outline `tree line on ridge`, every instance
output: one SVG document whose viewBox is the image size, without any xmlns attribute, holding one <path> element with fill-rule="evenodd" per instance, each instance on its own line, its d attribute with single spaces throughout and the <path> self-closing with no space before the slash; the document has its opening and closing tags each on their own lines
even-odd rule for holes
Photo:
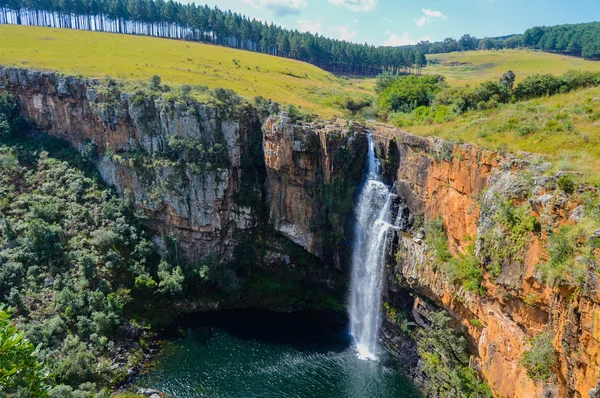
<svg viewBox="0 0 600 398">
<path fill-rule="evenodd" d="M 184 4 L 170 0 L 0 0 L 0 23 L 42 26 L 142 35 L 206 42 L 308 62 L 331 72 L 356 75 L 376 75 L 384 71 L 399 73 L 409 73 L 420 70 L 428 62 L 418 47 L 380 47 L 327 38 L 317 34 L 286 29 L 229 11 L 222 11 L 218 7 L 212 8 L 206 5 Z"/>
</svg>

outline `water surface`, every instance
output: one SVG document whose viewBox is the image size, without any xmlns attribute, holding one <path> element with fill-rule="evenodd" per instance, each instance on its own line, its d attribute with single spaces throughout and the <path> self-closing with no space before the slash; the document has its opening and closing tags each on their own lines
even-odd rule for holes
<svg viewBox="0 0 600 398">
<path fill-rule="evenodd" d="M 182 321 L 179 325 L 182 336 L 175 339 L 165 348 L 157 360 L 156 369 L 141 377 L 136 384 L 140 386 L 159 389 L 176 398 L 210 397 L 215 398 L 246 398 L 250 397 L 279 398 L 295 397 L 320 398 L 415 397 L 419 396 L 410 382 L 398 369 L 398 364 L 391 358 L 381 355 L 377 361 L 360 360 L 351 344 L 352 340 L 345 319 L 330 315 L 310 313 L 281 314 L 263 311 L 244 310 L 199 315 Z"/>
</svg>

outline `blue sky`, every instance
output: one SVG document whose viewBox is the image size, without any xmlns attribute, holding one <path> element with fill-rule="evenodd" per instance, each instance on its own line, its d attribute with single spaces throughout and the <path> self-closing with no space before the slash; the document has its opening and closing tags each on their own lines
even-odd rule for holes
<svg viewBox="0 0 600 398">
<path fill-rule="evenodd" d="M 207 4 L 242 13 L 250 17 L 276 23 L 287 28 L 315 32 L 325 36 L 358 42 L 379 45 L 394 45 L 413 44 L 422 39 L 438 41 L 448 37 L 458 38 L 467 32 L 478 37 L 497 36 L 522 32 L 531 26 L 586 22 L 600 19 L 600 0 L 388 0 L 200 0 L 197 4 Z"/>
</svg>

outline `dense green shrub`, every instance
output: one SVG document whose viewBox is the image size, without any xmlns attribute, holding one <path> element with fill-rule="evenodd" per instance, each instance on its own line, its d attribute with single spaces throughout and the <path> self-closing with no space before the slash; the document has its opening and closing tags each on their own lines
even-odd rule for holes
<svg viewBox="0 0 600 398">
<path fill-rule="evenodd" d="M 575 183 L 574 183 L 572 175 L 568 173 L 565 173 L 560 176 L 557 180 L 557 184 L 560 189 L 564 192 L 568 194 L 570 194 L 574 193 L 575 189 Z"/>
<path fill-rule="evenodd" d="M 360 111 L 365 108 L 371 106 L 372 102 L 371 98 L 353 98 L 349 96 L 342 97 L 338 97 L 334 98 L 333 103 L 338 107 L 342 109 L 350 112 L 350 114 L 355 115 Z"/>
<path fill-rule="evenodd" d="M 450 318 L 445 311 L 430 314 L 431 322 L 428 328 L 419 329 L 416 334 L 417 348 L 419 355 L 423 362 L 423 371 L 428 381 L 423 387 L 426 396 L 483 398 L 492 397 L 492 393 L 488 385 L 478 378 L 477 371 L 469 366 L 469 355 L 466 340 L 457 334 L 449 326 Z"/>
<path fill-rule="evenodd" d="M 11 321 L 9 313 L 5 310 L 3 306 L 0 306 L 0 395 L 46 398 L 48 389 L 46 385 L 47 377 L 47 371 L 37 357 L 38 351 L 31 342 L 27 339 L 22 331 L 18 330 Z"/>
<path fill-rule="evenodd" d="M 475 244 L 470 244 L 465 254 L 460 254 L 456 257 L 450 259 L 442 271 L 449 277 L 452 283 L 460 283 L 467 291 L 481 295 L 485 294 L 486 290 L 482 284 L 483 280 L 483 269 L 481 268 L 479 260 L 475 254 Z"/>
<path fill-rule="evenodd" d="M 313 121 L 313 116 L 311 113 L 304 111 L 292 104 L 288 104 L 286 108 L 286 112 L 292 123 L 296 123 L 300 121 L 309 122 Z"/>
<path fill-rule="evenodd" d="M 415 109 L 421 106 L 429 106 L 438 92 L 447 85 L 446 84 L 443 77 L 438 75 L 427 75 L 421 76 L 411 75 L 396 78 L 380 93 L 377 102 L 378 109 L 382 112 L 411 112 Z"/>
<path fill-rule="evenodd" d="M 475 104 L 488 104 L 492 101 L 495 103 L 508 103 L 511 98 L 511 89 L 504 84 L 500 81 L 488 81 L 482 83 L 473 90 L 472 99 Z"/>
<path fill-rule="evenodd" d="M 547 75 L 539 75 L 529 76 L 523 79 L 516 87 L 514 91 L 515 98 L 518 100 L 524 100 L 563 93 L 583 88 L 596 86 L 600 84 L 600 73 L 596 72 L 574 71 L 570 71 L 561 76 Z"/>
<path fill-rule="evenodd" d="M 531 349 L 523 353 L 520 361 L 527 370 L 527 373 L 533 380 L 547 382 L 553 374 L 552 369 L 556 365 L 555 351 L 552 343 L 553 337 L 550 332 L 544 332 L 537 336 L 531 340 Z"/>
<path fill-rule="evenodd" d="M 449 249 L 448 242 L 444 229 L 443 218 L 437 218 L 428 221 L 425 225 L 426 242 L 429 248 L 433 250 L 435 258 L 439 263 L 443 263 L 447 261 L 452 257 Z"/>
</svg>

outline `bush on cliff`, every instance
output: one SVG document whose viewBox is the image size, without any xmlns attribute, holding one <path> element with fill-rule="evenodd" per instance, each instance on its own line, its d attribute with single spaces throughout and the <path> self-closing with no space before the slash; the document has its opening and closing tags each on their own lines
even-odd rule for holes
<svg viewBox="0 0 600 398">
<path fill-rule="evenodd" d="M 460 283 L 463 288 L 470 292 L 482 295 L 486 293 L 486 288 L 482 285 L 483 279 L 483 270 L 480 264 L 479 260 L 475 254 L 475 244 L 469 245 L 465 254 L 461 254 L 449 260 L 444 269 L 445 274 L 449 277 L 452 283 Z"/>
<path fill-rule="evenodd" d="M 456 333 L 449 326 L 451 319 L 444 310 L 437 313 L 432 313 L 430 317 L 431 324 L 426 328 L 419 329 L 416 335 L 418 353 L 423 361 L 423 370 L 427 382 L 423 386 L 424 396 L 485 398 L 493 396 L 489 386 L 478 378 L 477 371 L 469 366 L 469 356 L 466 339 Z"/>
<path fill-rule="evenodd" d="M 386 87 L 380 92 L 377 102 L 378 109 L 382 112 L 411 112 L 415 109 L 421 106 L 429 106 L 438 92 L 446 85 L 443 77 L 438 75 L 426 75 L 422 76 L 410 75 L 408 76 L 402 76 L 395 78 L 388 82 Z"/>
<path fill-rule="evenodd" d="M 0 139 L 5 139 L 9 138 L 17 131 L 23 127 L 24 122 L 18 111 L 18 107 L 11 95 L 7 92 L 0 92 Z"/>
<path fill-rule="evenodd" d="M 551 232 L 548 237 L 547 245 L 549 257 L 548 261 L 540 266 L 542 280 L 551 286 L 562 285 L 569 285 L 586 288 L 586 283 L 588 279 L 590 271 L 597 272 L 597 267 L 598 261 L 596 257 L 594 244 L 595 236 L 594 232 L 598 229 L 596 224 L 586 221 L 576 225 L 567 225 L 563 226 L 556 231 Z"/>
<path fill-rule="evenodd" d="M 449 249 L 448 239 L 445 233 L 443 219 L 437 218 L 428 221 L 425 226 L 427 248 L 432 251 L 434 263 L 433 262 L 434 269 L 439 268 L 453 284 L 459 284 L 468 291 L 481 295 L 485 294 L 485 289 L 482 285 L 483 277 L 483 270 L 475 253 L 475 246 L 471 245 L 467 248 L 467 252 L 453 257 Z"/>
<path fill-rule="evenodd" d="M 497 210 L 493 216 L 494 225 L 488 232 L 481 236 L 481 254 L 487 269 L 494 278 L 499 277 L 505 265 L 514 262 L 524 262 L 524 253 L 526 246 L 530 240 L 532 233 L 539 233 L 541 229 L 540 221 L 533 215 L 529 204 L 525 204 L 521 206 L 514 206 L 511 200 L 506 199 L 502 201 L 498 200 L 498 206 Z"/>
<path fill-rule="evenodd" d="M 527 370 L 527 373 L 533 380 L 547 382 L 553 374 L 552 369 L 556 365 L 555 352 L 552 342 L 554 336 L 549 332 L 544 332 L 531 340 L 531 349 L 523 353 L 520 361 Z"/>
<path fill-rule="evenodd" d="M 443 218 L 437 218 L 428 221 L 425 225 L 426 242 L 428 246 L 433 252 L 434 257 L 438 263 L 443 263 L 447 261 L 451 258 L 451 254 L 449 250 L 448 241 L 444 229 Z"/>
</svg>

